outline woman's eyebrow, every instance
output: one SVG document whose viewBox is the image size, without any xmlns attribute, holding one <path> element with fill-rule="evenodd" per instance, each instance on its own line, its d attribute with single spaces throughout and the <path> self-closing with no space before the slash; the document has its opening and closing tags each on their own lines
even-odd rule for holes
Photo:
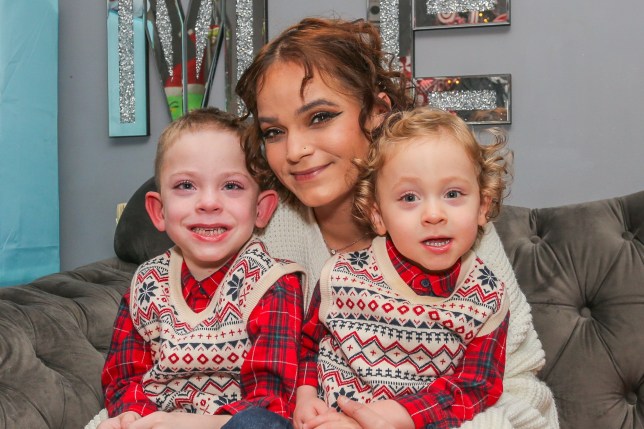
<svg viewBox="0 0 644 429">
<path fill-rule="evenodd" d="M 302 106 L 296 110 L 296 115 L 300 115 L 310 110 L 322 105 L 334 107 L 338 107 L 337 104 L 329 100 L 322 98 L 320 98 L 307 103 Z"/>
<path fill-rule="evenodd" d="M 259 123 L 265 123 L 272 124 L 277 122 L 277 117 L 271 117 L 263 116 L 259 116 L 257 119 Z"/>
<path fill-rule="evenodd" d="M 339 107 L 338 104 L 324 98 L 320 98 L 307 103 L 298 108 L 295 113 L 299 116 L 317 107 L 322 106 Z M 272 124 L 278 122 L 278 118 L 274 116 L 258 116 L 258 122 L 263 123 Z"/>
</svg>

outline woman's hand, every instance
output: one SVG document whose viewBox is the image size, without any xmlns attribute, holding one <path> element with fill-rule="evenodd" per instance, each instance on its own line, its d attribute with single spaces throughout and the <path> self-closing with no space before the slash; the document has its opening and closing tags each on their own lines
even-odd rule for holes
<svg viewBox="0 0 644 429">
<path fill-rule="evenodd" d="M 316 416 L 310 419 L 300 427 L 303 429 L 371 429 L 371 426 L 363 426 L 355 420 L 347 415 L 337 412 L 334 408 L 330 408 L 324 413 Z"/>
<path fill-rule="evenodd" d="M 365 405 L 342 396 L 338 398 L 338 404 L 345 415 L 351 418 L 358 423 L 361 428 L 367 429 L 394 429 L 394 426 L 377 413 Z"/>
<path fill-rule="evenodd" d="M 229 415 L 208 415 L 194 414 L 179 412 L 166 412 L 158 411 L 137 420 L 121 429 L 219 429 L 232 417 Z"/>
<path fill-rule="evenodd" d="M 132 411 L 128 411 L 116 416 L 105 420 L 98 425 L 97 429 L 125 429 L 130 423 L 142 418 L 138 413 Z"/>
<path fill-rule="evenodd" d="M 371 402 L 367 404 L 361 404 L 344 397 L 339 397 L 338 403 L 343 413 L 348 415 L 360 423 L 361 427 L 365 429 L 415 429 L 415 424 L 411 417 L 405 408 L 395 400 L 380 400 Z"/>
</svg>

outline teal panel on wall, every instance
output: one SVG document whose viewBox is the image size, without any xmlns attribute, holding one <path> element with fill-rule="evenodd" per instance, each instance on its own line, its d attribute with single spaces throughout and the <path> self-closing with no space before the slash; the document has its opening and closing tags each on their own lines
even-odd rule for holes
<svg viewBox="0 0 644 429">
<path fill-rule="evenodd" d="M 59 243 L 59 208 L 57 130 L 58 22 L 58 0 L 32 0 L 26 1 L 0 0 L 0 14 L 3 22 L 0 26 L 0 287 L 29 281 L 46 274 L 57 272 L 60 268 Z"/>
</svg>

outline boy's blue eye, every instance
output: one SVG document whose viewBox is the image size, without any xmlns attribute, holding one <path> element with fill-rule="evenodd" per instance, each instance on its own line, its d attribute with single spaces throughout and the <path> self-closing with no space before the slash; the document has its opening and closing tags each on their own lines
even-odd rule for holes
<svg viewBox="0 0 644 429">
<path fill-rule="evenodd" d="M 457 198 L 457 197 L 462 194 L 458 191 L 454 190 L 451 190 L 446 193 L 446 197 L 451 199 L 452 198 Z"/>
<path fill-rule="evenodd" d="M 406 193 L 408 194 L 404 194 L 401 198 L 401 201 L 408 202 L 413 202 L 417 200 L 417 196 L 411 193 Z"/>
<path fill-rule="evenodd" d="M 227 182 L 226 184 L 225 182 L 223 189 L 228 190 L 239 190 L 243 189 L 243 187 L 240 183 L 234 182 Z"/>
<path fill-rule="evenodd" d="M 192 183 L 188 181 L 183 181 L 176 185 L 176 189 L 183 190 L 189 190 L 194 189 L 194 187 Z"/>
</svg>

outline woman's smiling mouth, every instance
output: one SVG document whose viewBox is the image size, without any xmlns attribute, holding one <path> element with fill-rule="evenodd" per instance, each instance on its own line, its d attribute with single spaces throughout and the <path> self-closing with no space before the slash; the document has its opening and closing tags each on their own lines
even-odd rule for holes
<svg viewBox="0 0 644 429">
<path fill-rule="evenodd" d="M 301 171 L 293 172 L 291 174 L 296 181 L 304 181 L 312 179 L 316 177 L 320 173 L 327 168 L 331 164 L 327 164 L 322 166 L 316 167 Z"/>
</svg>

